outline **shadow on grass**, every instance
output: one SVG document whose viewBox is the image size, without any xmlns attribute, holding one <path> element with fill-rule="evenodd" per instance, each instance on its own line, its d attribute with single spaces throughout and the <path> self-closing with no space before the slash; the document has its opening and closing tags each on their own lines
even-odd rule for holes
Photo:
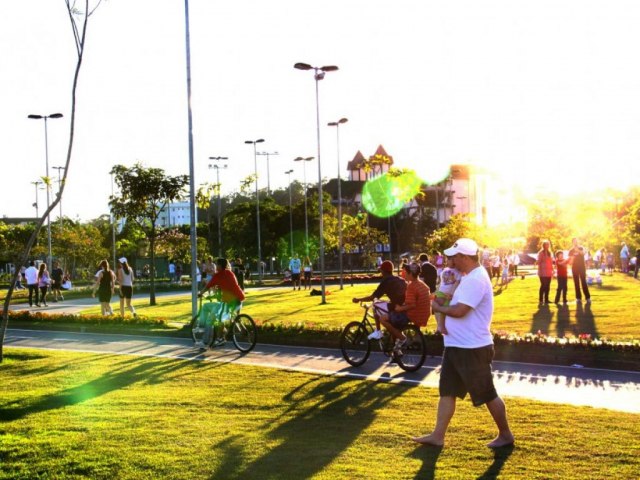
<svg viewBox="0 0 640 480">
<path fill-rule="evenodd" d="M 43 396 L 25 405 L 7 408 L 7 404 L 0 404 L 0 421 L 4 422 L 17 420 L 27 416 L 78 404 L 88 401 L 117 390 L 139 383 L 151 384 L 166 381 L 169 374 L 173 375 L 177 372 L 187 367 L 191 368 L 193 364 L 189 362 L 158 360 L 152 360 L 136 358 L 126 358 L 118 363 L 109 371 L 94 379 L 79 385 L 65 389 L 53 394 Z M 202 362 L 203 367 L 214 367 L 209 363 Z"/>
<path fill-rule="evenodd" d="M 226 439 L 213 447 L 213 451 L 222 459 L 210 478 L 311 478 L 338 458 L 375 419 L 376 411 L 404 392 L 402 388 L 382 388 L 376 382 L 359 382 L 336 378 L 328 381 L 324 378 L 317 377 L 294 389 L 281 399 L 289 405 L 285 412 L 265 425 L 256 427 L 269 430 L 265 435 L 268 444 L 276 444 L 274 448 L 263 452 L 254 460 L 248 461 L 242 437 Z"/>
<path fill-rule="evenodd" d="M 484 473 L 477 478 L 477 480 L 488 480 L 497 479 L 504 465 L 513 452 L 514 448 L 514 445 L 511 445 L 500 448 L 494 449 L 494 458 L 493 462 L 487 469 Z"/>
<path fill-rule="evenodd" d="M 444 448 L 440 446 L 420 445 L 410 455 L 410 456 L 423 462 L 419 470 L 414 477 L 415 479 L 426 480 L 432 480 L 436 478 L 435 473 L 437 461 L 443 449 Z"/>
<path fill-rule="evenodd" d="M 536 333 L 539 331 L 544 334 L 548 334 L 551 322 L 553 315 L 548 305 L 540 305 L 538 309 L 534 314 L 532 318 L 531 332 Z"/>
</svg>

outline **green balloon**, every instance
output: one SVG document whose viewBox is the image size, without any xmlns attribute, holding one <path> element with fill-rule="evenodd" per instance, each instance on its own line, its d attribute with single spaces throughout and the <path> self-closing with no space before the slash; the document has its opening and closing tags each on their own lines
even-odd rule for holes
<svg viewBox="0 0 640 480">
<path fill-rule="evenodd" d="M 419 193 L 422 181 L 414 172 L 410 171 L 408 172 L 396 173 L 392 174 L 386 173 L 373 179 L 367 181 L 364 186 L 362 192 L 362 203 L 365 210 L 371 214 L 381 218 L 386 218 L 395 214 L 401 210 L 404 205 L 412 199 Z"/>
</svg>

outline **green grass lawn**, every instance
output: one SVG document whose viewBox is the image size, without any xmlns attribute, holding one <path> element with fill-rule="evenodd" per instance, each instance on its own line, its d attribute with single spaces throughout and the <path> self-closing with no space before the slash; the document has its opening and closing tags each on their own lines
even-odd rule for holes
<svg viewBox="0 0 640 480">
<path fill-rule="evenodd" d="M 603 286 L 591 288 L 593 304 L 589 307 L 573 303 L 560 308 L 555 305 L 547 307 L 538 307 L 538 296 L 539 282 L 537 276 L 527 276 L 523 281 L 519 278 L 511 281 L 507 287 L 495 287 L 495 310 L 492 326 L 493 330 L 520 334 L 541 332 L 548 335 L 562 337 L 588 334 L 594 337 L 622 341 L 640 339 L 640 294 L 640 282 L 620 273 L 603 276 Z M 249 289 L 244 308 L 258 323 L 302 324 L 314 327 L 325 326 L 337 328 L 352 320 L 361 318 L 361 309 L 351 302 L 351 298 L 369 295 L 375 288 L 375 284 L 358 284 L 351 286 L 347 284 L 342 291 L 335 285 L 329 285 L 326 305 L 320 304 L 320 297 L 309 296 L 308 291 L 293 291 L 288 288 L 276 288 L 264 290 Z M 148 299 L 135 300 L 134 304 L 139 314 L 164 319 L 170 324 L 181 325 L 189 321 L 191 314 L 190 293 L 167 297 L 158 297 L 158 305 L 150 308 Z M 99 314 L 100 310 L 97 305 L 82 313 Z M 572 280 L 570 279 L 569 300 L 574 299 Z M 556 284 L 555 279 L 552 283 L 552 301 L 555 294 Z M 427 329 L 434 329 L 434 322 L 432 317 Z"/>
<path fill-rule="evenodd" d="M 408 437 L 429 431 L 433 423 L 437 401 L 437 390 L 228 364 L 17 349 L 9 348 L 0 370 L 0 479 L 66 478 L 121 478 L 318 479 L 493 478 L 534 479 L 637 478 L 640 467 L 640 423 L 638 415 L 507 398 L 506 403 L 517 441 L 515 449 L 492 452 L 483 445 L 494 437 L 493 424 L 485 408 L 473 408 L 468 400 L 459 403 L 443 450 L 416 446 Z"/>
</svg>

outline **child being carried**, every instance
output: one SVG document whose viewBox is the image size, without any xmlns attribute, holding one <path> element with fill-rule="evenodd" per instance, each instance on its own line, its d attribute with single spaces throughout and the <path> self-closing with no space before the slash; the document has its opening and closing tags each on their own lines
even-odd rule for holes
<svg viewBox="0 0 640 480">
<path fill-rule="evenodd" d="M 446 266 L 442 271 L 438 288 L 434 295 L 434 301 L 440 305 L 447 306 L 450 302 L 455 291 L 460 282 L 461 276 L 460 272 L 456 269 L 449 266 L 452 263 L 450 257 L 446 257 Z M 443 334 L 447 334 L 445 322 L 445 314 L 438 312 L 434 312 L 437 323 L 437 331 Z"/>
</svg>

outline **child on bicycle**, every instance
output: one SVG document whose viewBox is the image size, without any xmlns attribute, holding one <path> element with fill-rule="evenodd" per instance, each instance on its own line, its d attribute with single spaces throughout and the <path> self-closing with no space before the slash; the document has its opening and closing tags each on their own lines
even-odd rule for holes
<svg viewBox="0 0 640 480">
<path fill-rule="evenodd" d="M 405 302 L 401 305 L 396 305 L 395 310 L 380 316 L 380 323 L 388 330 L 395 340 L 393 351 L 398 352 L 403 346 L 406 339 L 402 332 L 410 321 L 419 327 L 426 326 L 428 319 L 431 314 L 431 299 L 429 287 L 424 283 L 420 277 L 421 267 L 419 263 L 411 263 L 403 266 L 408 282 L 405 297 Z"/>
<path fill-rule="evenodd" d="M 208 313 L 209 317 L 208 320 L 215 318 L 221 319 L 225 311 L 231 312 L 237 309 L 245 298 L 245 295 L 239 285 L 236 277 L 231 268 L 230 264 L 226 258 L 218 258 L 216 261 L 216 272 L 201 291 L 197 295 L 201 296 L 211 288 L 216 287 L 220 290 L 221 294 L 220 302 L 215 302 L 211 303 L 211 309 Z M 211 321 L 207 321 L 207 328 L 210 328 Z M 196 345 L 203 349 L 205 345 Z"/>
</svg>

